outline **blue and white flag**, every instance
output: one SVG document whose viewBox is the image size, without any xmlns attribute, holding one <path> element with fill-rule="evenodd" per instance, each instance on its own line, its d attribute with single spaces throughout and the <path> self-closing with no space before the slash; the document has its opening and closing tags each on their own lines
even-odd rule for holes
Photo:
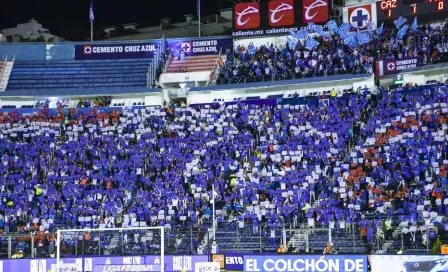
<svg viewBox="0 0 448 272">
<path fill-rule="evenodd" d="M 305 47 L 306 49 L 311 50 L 320 44 L 320 43 L 311 37 L 308 37 L 306 41 Z"/>
<path fill-rule="evenodd" d="M 369 33 L 365 32 L 358 31 L 360 30 L 358 28 L 357 33 L 357 40 L 359 45 L 362 45 L 370 42 L 371 40 Z"/>
<path fill-rule="evenodd" d="M 383 34 L 384 30 L 384 23 L 382 23 L 380 27 L 377 29 L 376 34 L 380 36 Z"/>
<path fill-rule="evenodd" d="M 416 16 L 413 21 L 412 25 L 411 26 L 412 31 L 414 32 L 418 31 L 418 29 L 417 16 Z"/>
<path fill-rule="evenodd" d="M 326 39 L 330 38 L 330 35 L 321 28 L 318 25 L 314 30 L 316 33 L 317 34 L 322 37 Z"/>
<path fill-rule="evenodd" d="M 332 21 L 327 22 L 327 26 L 328 30 L 329 30 L 336 33 L 338 29 L 337 22 L 336 24 L 335 20 L 330 20 Z"/>
<path fill-rule="evenodd" d="M 341 38 L 345 38 L 349 34 L 351 27 L 351 25 L 347 23 L 344 23 L 338 28 L 337 33 Z"/>
<path fill-rule="evenodd" d="M 366 25 L 366 29 L 369 31 L 371 31 L 373 28 L 373 22 L 369 21 L 367 21 Z"/>
<path fill-rule="evenodd" d="M 297 31 L 295 34 L 295 38 L 298 39 L 300 39 L 305 40 L 308 36 L 309 32 L 308 34 L 308 31 L 304 30 L 299 30 L 301 31 Z"/>
<path fill-rule="evenodd" d="M 344 44 L 350 47 L 351 48 L 358 48 L 357 37 L 356 33 L 351 33 L 345 37 L 344 38 Z"/>
<path fill-rule="evenodd" d="M 402 39 L 407 32 L 407 31 L 409 27 L 410 26 L 406 25 L 404 26 L 398 31 L 397 35 L 397 39 L 403 40 Z"/>
<path fill-rule="evenodd" d="M 310 22 L 309 24 L 308 22 L 308 28 L 313 31 L 315 31 L 315 30 L 318 26 L 314 23 Z"/>
<path fill-rule="evenodd" d="M 407 20 L 407 19 L 400 16 L 399 18 L 394 21 L 395 26 L 398 28 L 399 28 L 408 21 Z"/>
<path fill-rule="evenodd" d="M 296 48 L 297 44 L 297 42 L 294 37 L 287 37 L 289 48 L 293 50 Z"/>
<path fill-rule="evenodd" d="M 93 1 L 91 1 L 90 8 L 89 16 L 89 20 L 90 22 L 94 21 L 95 17 L 94 16 L 93 5 Z"/>
</svg>

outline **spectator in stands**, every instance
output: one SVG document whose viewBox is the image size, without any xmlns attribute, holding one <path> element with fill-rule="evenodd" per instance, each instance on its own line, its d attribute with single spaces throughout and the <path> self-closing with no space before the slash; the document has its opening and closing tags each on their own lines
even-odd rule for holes
<svg viewBox="0 0 448 272">
<path fill-rule="evenodd" d="M 327 254 L 331 255 L 333 250 L 333 243 L 327 243 L 326 247 L 324 248 L 323 253 L 324 255 Z"/>
<path fill-rule="evenodd" d="M 218 247 L 217 243 L 215 239 L 212 243 L 211 249 L 211 253 L 214 254 L 220 253 L 219 252 L 219 245 Z"/>
<path fill-rule="evenodd" d="M 280 254 L 284 254 L 286 251 L 283 245 L 284 244 L 280 244 L 279 248 L 277 249 L 277 253 Z"/>
</svg>

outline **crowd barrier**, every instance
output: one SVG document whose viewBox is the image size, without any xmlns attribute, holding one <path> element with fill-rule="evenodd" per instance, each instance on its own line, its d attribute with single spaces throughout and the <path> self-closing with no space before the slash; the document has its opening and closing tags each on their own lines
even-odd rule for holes
<svg viewBox="0 0 448 272">
<path fill-rule="evenodd" d="M 191 272 L 196 271 L 195 266 L 210 262 L 219 262 L 220 271 L 233 272 L 239 271 L 250 272 L 281 272 L 285 271 L 292 272 L 377 272 L 448 271 L 448 256 L 444 255 L 340 255 L 272 254 L 249 255 L 241 253 L 230 253 L 226 254 L 200 255 L 165 255 L 165 272 L 178 272 L 182 271 Z M 132 271 L 151 272 L 160 270 L 160 256 L 124 256 L 69 258 L 63 259 L 64 267 L 76 267 L 76 272 Z M 23 272 L 48 272 L 55 267 L 56 259 L 18 259 L 0 260 L 0 272 L 18 271 Z"/>
</svg>

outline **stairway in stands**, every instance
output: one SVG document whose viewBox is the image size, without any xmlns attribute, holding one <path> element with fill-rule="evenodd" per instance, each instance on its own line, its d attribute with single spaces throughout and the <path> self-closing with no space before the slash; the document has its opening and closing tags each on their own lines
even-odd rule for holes
<svg viewBox="0 0 448 272">
<path fill-rule="evenodd" d="M 212 71 L 216 64 L 219 55 L 203 55 L 201 56 L 186 56 L 184 60 L 172 60 L 167 69 L 167 73 L 190 72 Z"/>
</svg>

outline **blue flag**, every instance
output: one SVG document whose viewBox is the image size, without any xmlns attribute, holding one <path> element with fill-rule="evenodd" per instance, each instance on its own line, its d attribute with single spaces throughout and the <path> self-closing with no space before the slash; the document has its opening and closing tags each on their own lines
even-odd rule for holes
<svg viewBox="0 0 448 272">
<path fill-rule="evenodd" d="M 384 24 L 383 22 L 379 28 L 378 28 L 376 32 L 377 34 L 377 35 L 381 36 L 383 34 L 384 30 Z"/>
<path fill-rule="evenodd" d="M 336 32 L 338 29 L 338 27 L 335 21 L 336 20 L 332 20 L 328 22 L 327 21 L 327 26 L 328 30 L 333 31 L 331 32 Z"/>
<path fill-rule="evenodd" d="M 314 30 L 318 35 L 324 38 L 329 38 L 330 36 L 329 34 L 319 27 L 316 27 Z"/>
<path fill-rule="evenodd" d="M 352 48 L 357 48 L 358 46 L 357 41 L 357 37 L 356 33 L 351 33 L 345 37 L 344 38 L 344 44 Z"/>
<path fill-rule="evenodd" d="M 394 21 L 395 26 L 398 28 L 399 28 L 408 21 L 407 20 L 407 19 L 400 16 L 399 18 Z"/>
<path fill-rule="evenodd" d="M 309 24 L 308 22 L 308 28 L 313 31 L 315 31 L 315 28 L 318 27 L 315 23 L 310 22 Z"/>
<path fill-rule="evenodd" d="M 337 33 L 337 34 L 342 38 L 346 37 L 349 33 L 351 28 L 351 25 L 347 23 L 344 23 L 338 28 Z"/>
<path fill-rule="evenodd" d="M 297 44 L 297 43 L 294 37 L 287 37 L 289 48 L 293 50 L 296 48 Z"/>
<path fill-rule="evenodd" d="M 373 22 L 369 21 L 368 20 L 366 27 L 366 29 L 370 31 L 371 30 L 373 29 Z"/>
<path fill-rule="evenodd" d="M 411 26 L 412 31 L 416 32 L 418 30 L 417 15 L 414 19 L 414 20 Z"/>
<path fill-rule="evenodd" d="M 90 8 L 89 16 L 89 20 L 90 22 L 94 21 L 95 18 L 94 17 L 93 5 L 93 1 L 91 1 Z"/>
<path fill-rule="evenodd" d="M 320 43 L 311 37 L 308 37 L 306 41 L 306 43 L 305 48 L 309 50 L 311 50 L 320 44 Z"/>
<path fill-rule="evenodd" d="M 402 39 L 405 34 L 406 34 L 409 27 L 410 26 L 406 25 L 400 29 L 397 34 L 397 39 L 403 40 Z"/>
<path fill-rule="evenodd" d="M 359 31 L 359 28 L 357 31 L 357 40 L 359 45 L 362 45 L 370 42 L 371 40 L 370 36 L 367 32 L 363 32 Z"/>
<path fill-rule="evenodd" d="M 304 30 L 300 31 L 298 31 L 295 33 L 295 37 L 296 39 L 300 39 L 305 40 L 308 36 L 309 32 L 308 34 L 308 31 Z"/>
</svg>

